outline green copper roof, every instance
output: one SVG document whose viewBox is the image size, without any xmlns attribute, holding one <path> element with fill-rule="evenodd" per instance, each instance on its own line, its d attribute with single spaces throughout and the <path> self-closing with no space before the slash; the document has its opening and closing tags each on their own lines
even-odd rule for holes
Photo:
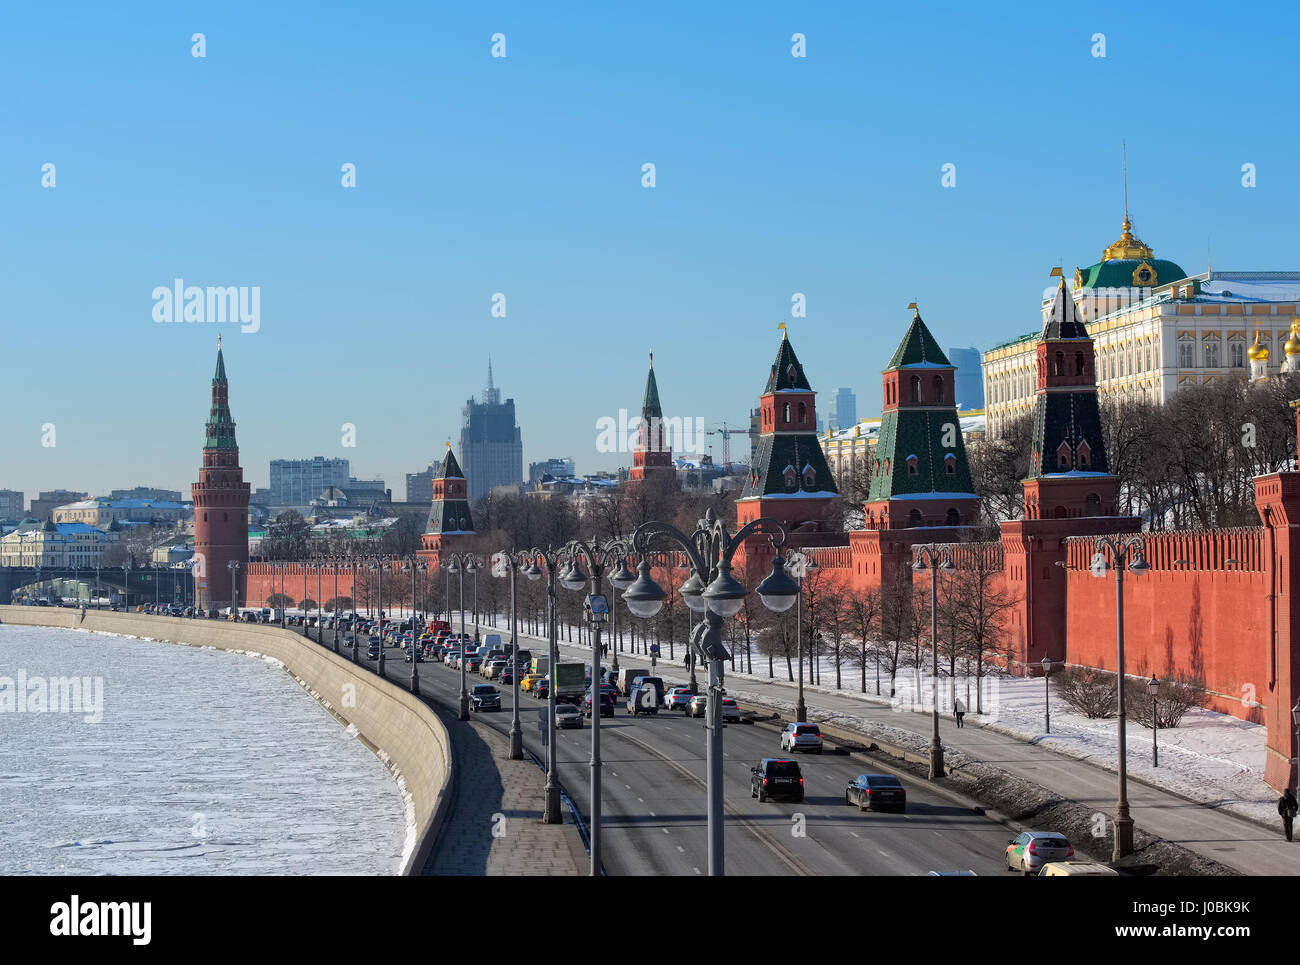
<svg viewBox="0 0 1300 965">
<path fill-rule="evenodd" d="M 433 478 L 437 479 L 460 478 L 464 478 L 463 473 L 451 449 L 448 448 L 446 456 L 435 473 Z"/>
<path fill-rule="evenodd" d="M 811 391 L 811 387 L 793 349 L 788 337 L 783 337 L 776 360 L 772 367 L 763 394 L 786 390 Z"/>
<path fill-rule="evenodd" d="M 1115 259 L 1104 261 L 1079 270 L 1079 276 L 1076 280 L 1077 287 L 1090 288 L 1108 288 L 1155 287 L 1169 284 L 1188 277 L 1181 267 L 1169 260 L 1153 259 Z M 1148 265 L 1154 275 L 1148 280 L 1134 280 L 1134 273 L 1143 265 Z"/>
<path fill-rule="evenodd" d="M 653 366 L 649 370 L 643 402 L 642 416 L 646 418 L 653 417 L 662 418 L 662 411 Z"/>
<path fill-rule="evenodd" d="M 227 380 L 222 351 L 219 346 L 213 382 L 217 383 L 226 384 Z"/>
<path fill-rule="evenodd" d="M 228 407 L 228 385 L 222 352 L 219 347 L 215 372 L 212 384 L 212 401 L 209 419 L 206 425 L 205 449 L 236 449 L 235 424 Z"/>
<path fill-rule="evenodd" d="M 893 370 L 898 368 L 925 364 L 943 366 L 951 366 L 950 362 L 943 352 L 917 312 L 903 339 L 891 359 L 885 371 Z"/>
<path fill-rule="evenodd" d="M 1072 339 L 1090 339 L 1085 325 L 1080 316 L 1077 305 L 1062 281 L 1056 292 L 1052 308 L 1048 315 L 1042 334 L 1043 340 Z"/>
<path fill-rule="evenodd" d="M 937 493 L 969 494 L 974 491 L 959 420 L 954 406 L 943 411 L 929 410 L 897 409 L 886 411 L 883 416 L 874 457 L 880 469 L 871 476 L 868 502 L 914 495 Z M 910 472 L 909 459 L 916 456 L 916 473 Z M 948 456 L 952 456 L 952 473 L 948 472 Z M 952 446 L 943 446 L 944 441 L 951 441 Z"/>
</svg>

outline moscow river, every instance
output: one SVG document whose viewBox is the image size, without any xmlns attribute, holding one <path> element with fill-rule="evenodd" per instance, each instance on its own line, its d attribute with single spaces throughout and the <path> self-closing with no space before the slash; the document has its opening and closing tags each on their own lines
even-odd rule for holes
<svg viewBox="0 0 1300 965">
<path fill-rule="evenodd" d="M 405 811 L 397 782 L 381 761 L 323 708 L 276 663 L 246 655 L 127 637 L 61 629 L 4 625 L 0 627 L 0 841 L 0 875 L 31 874 L 123 875 L 396 874 L 407 832 Z"/>
</svg>

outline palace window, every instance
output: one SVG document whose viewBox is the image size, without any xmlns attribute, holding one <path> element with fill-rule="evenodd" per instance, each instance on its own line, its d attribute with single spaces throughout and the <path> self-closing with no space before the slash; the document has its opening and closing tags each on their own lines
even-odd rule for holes
<svg viewBox="0 0 1300 965">
<path fill-rule="evenodd" d="M 1178 343 L 1178 364 L 1180 368 L 1191 368 L 1195 366 L 1195 343 L 1190 337 L 1180 336 Z"/>
<path fill-rule="evenodd" d="M 1205 340 L 1203 348 L 1205 363 L 1205 367 L 1210 368 L 1216 368 L 1220 367 L 1220 346 L 1218 340 Z"/>
<path fill-rule="evenodd" d="M 1231 367 L 1237 368 L 1241 368 L 1245 366 L 1245 357 L 1244 342 L 1240 340 L 1235 340 L 1230 342 L 1229 347 L 1229 363 Z"/>
</svg>

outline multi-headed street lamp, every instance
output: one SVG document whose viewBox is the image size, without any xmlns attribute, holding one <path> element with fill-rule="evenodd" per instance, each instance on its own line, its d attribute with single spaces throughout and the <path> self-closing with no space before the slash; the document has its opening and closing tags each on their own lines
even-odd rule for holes
<svg viewBox="0 0 1300 965">
<path fill-rule="evenodd" d="M 560 808 L 561 802 L 557 771 L 555 711 L 556 707 L 555 668 L 558 661 L 556 592 L 557 574 L 561 559 L 561 551 L 545 551 L 534 547 L 521 555 L 528 565 L 521 571 L 531 582 L 541 578 L 543 571 L 538 565 L 538 560 L 543 563 L 547 577 L 547 627 L 549 660 L 546 728 L 547 772 L 543 821 L 549 824 L 560 824 L 563 820 Z"/>
<path fill-rule="evenodd" d="M 938 572 L 949 572 L 955 569 L 942 546 L 936 544 L 915 546 L 916 560 L 913 565 L 914 572 L 930 571 L 932 621 L 931 634 L 932 662 L 932 674 L 934 693 L 929 769 L 929 780 L 936 780 L 944 775 L 944 756 L 939 734 L 938 691 L 939 686 L 938 663 L 937 598 Z"/>
<path fill-rule="evenodd" d="M 512 675 L 513 703 L 509 750 L 509 759 L 518 760 L 523 758 L 522 735 L 519 700 L 521 669 L 518 658 L 519 651 L 517 629 L 517 577 L 530 560 L 526 554 L 500 551 L 491 559 L 491 574 L 499 579 L 509 575 L 510 581 L 510 633 L 512 661 L 514 669 Z"/>
<path fill-rule="evenodd" d="M 601 628 L 610 615 L 610 602 L 600 591 L 607 572 L 612 567 L 620 580 L 628 575 L 625 559 L 630 547 L 626 541 L 615 538 L 594 546 L 581 540 L 572 540 L 562 551 L 569 559 L 569 567 L 561 574 L 560 583 L 567 589 L 577 592 L 589 586 L 584 608 L 591 626 L 592 665 L 591 686 L 592 727 L 590 766 L 590 864 L 592 877 L 600 874 L 601 804 L 600 715 L 600 700 L 603 690 L 599 672 L 601 664 Z M 590 577 L 582 571 L 581 559 L 586 559 Z M 554 688 L 554 673 L 552 669 L 552 692 Z"/>
<path fill-rule="evenodd" d="M 243 564 L 236 560 L 226 563 L 231 576 L 231 620 L 238 620 L 237 602 L 238 596 L 238 573 Z M 210 605 L 214 601 L 209 601 Z"/>
<path fill-rule="evenodd" d="M 418 651 L 419 643 L 419 635 L 416 631 L 417 578 L 420 573 L 428 571 L 428 561 L 412 552 L 402 564 L 402 571 L 411 573 L 412 583 L 412 602 L 411 617 L 412 637 L 410 655 L 412 666 L 410 685 L 411 693 L 419 694 L 419 679 L 418 664 L 420 655 Z"/>
<path fill-rule="evenodd" d="M 459 576 L 460 617 L 461 626 L 459 646 L 462 658 L 458 661 L 460 672 L 460 693 L 458 705 L 458 719 L 464 721 L 469 720 L 469 700 L 466 679 L 466 647 L 464 591 L 464 572 L 476 573 L 480 563 L 472 553 L 464 552 L 453 552 L 447 554 L 448 561 L 447 570 Z"/>
<path fill-rule="evenodd" d="M 383 572 L 389 561 L 388 557 L 382 555 L 368 558 L 367 569 L 373 573 L 377 573 L 378 579 L 377 593 L 378 599 L 378 631 L 380 640 L 378 657 L 377 672 L 380 677 L 385 676 L 384 617 L 382 586 Z"/>
<path fill-rule="evenodd" d="M 336 554 L 329 557 L 333 574 L 334 587 L 333 592 L 333 649 L 336 654 L 340 653 L 339 640 L 340 621 L 338 611 L 338 570 L 342 561 L 341 557 Z"/>
<path fill-rule="evenodd" d="M 1143 540 L 1141 536 L 1104 535 L 1096 537 L 1094 543 L 1095 550 L 1090 567 L 1092 576 L 1103 579 L 1113 567 L 1116 579 L 1118 728 L 1118 797 L 1115 821 L 1113 861 L 1117 862 L 1133 850 L 1133 821 L 1130 815 L 1127 793 L 1125 672 L 1124 627 L 1124 570 L 1140 575 L 1151 569 L 1143 557 Z"/>
<path fill-rule="evenodd" d="M 709 661 L 710 677 L 706 710 L 708 723 L 707 768 L 709 875 L 724 875 L 723 800 L 723 745 L 722 724 L 723 662 L 730 656 L 723 641 L 723 618 L 736 615 L 749 591 L 732 575 L 732 560 L 737 549 L 748 536 L 765 530 L 776 552 L 773 558 L 771 573 L 755 588 L 767 609 L 782 613 L 795 603 L 799 588 L 786 572 L 779 551 L 786 543 L 787 531 L 778 520 L 761 517 L 746 524 L 734 536 L 710 509 L 689 538 L 667 522 L 649 521 L 638 527 L 631 539 L 632 548 L 641 558 L 637 580 L 622 594 L 632 614 L 648 619 L 659 611 L 667 594 L 652 578 L 647 556 L 652 538 L 663 536 L 678 544 L 687 554 L 700 596 L 707 605 L 707 617 L 693 631 L 689 646 Z"/>
<path fill-rule="evenodd" d="M 795 576 L 798 589 L 796 604 L 797 661 L 799 668 L 796 714 L 796 720 L 802 722 L 807 720 L 807 712 L 804 693 L 804 679 L 802 623 L 802 604 L 803 594 L 802 589 L 804 577 L 819 567 L 815 559 L 803 553 L 791 553 L 788 565 L 789 571 Z M 810 661 L 809 674 L 811 679 L 812 674 Z"/>
</svg>

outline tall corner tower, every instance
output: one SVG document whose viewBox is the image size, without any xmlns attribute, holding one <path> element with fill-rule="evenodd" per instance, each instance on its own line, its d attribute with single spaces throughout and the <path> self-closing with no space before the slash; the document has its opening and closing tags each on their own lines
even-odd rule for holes
<svg viewBox="0 0 1300 965">
<path fill-rule="evenodd" d="M 649 369 L 638 431 L 637 443 L 633 452 L 633 465 L 629 474 L 628 487 L 632 488 L 648 479 L 658 479 L 670 485 L 676 484 L 676 476 L 673 464 L 671 445 L 666 436 L 662 409 L 653 366 L 653 353 L 651 352 Z"/>
<path fill-rule="evenodd" d="M 195 540 L 195 588 L 197 605 L 205 609 L 244 602 L 248 561 L 248 509 L 251 487 L 244 481 L 235 434 L 235 423 L 229 410 L 228 383 L 219 336 L 216 367 L 211 386 L 211 404 L 199 480 L 192 484 Z M 240 563 L 238 578 L 232 583 L 231 562 Z"/>
<path fill-rule="evenodd" d="M 759 438 L 755 457 L 744 487 L 736 503 L 737 523 L 740 527 L 761 516 L 778 519 L 790 529 L 801 528 L 819 530 L 838 491 L 817 435 L 815 394 L 785 332 L 760 401 Z"/>
<path fill-rule="evenodd" d="M 955 367 L 950 363 L 917 311 L 908 329 L 883 374 L 884 403 L 879 439 L 870 469 L 871 479 L 865 509 L 867 529 L 893 529 L 947 526 L 969 526 L 977 523 L 979 502 L 973 488 L 955 397 Z"/>
</svg>

